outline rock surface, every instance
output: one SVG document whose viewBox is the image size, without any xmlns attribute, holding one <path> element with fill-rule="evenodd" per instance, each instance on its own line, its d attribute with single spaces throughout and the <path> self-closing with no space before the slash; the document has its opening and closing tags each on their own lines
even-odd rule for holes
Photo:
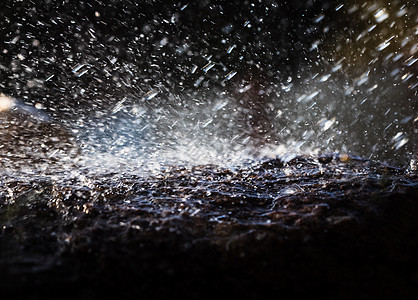
<svg viewBox="0 0 418 300">
<path fill-rule="evenodd" d="M 300 296 L 319 296 L 323 299 L 380 299 L 391 298 L 414 299 L 418 294 L 417 256 L 418 248 L 418 188 L 417 174 L 346 156 L 298 157 L 286 163 L 278 159 L 255 163 L 233 169 L 210 166 L 182 167 L 174 166 L 158 173 L 139 176 L 113 174 L 57 179 L 39 178 L 25 179 L 2 177 L 0 188 L 0 221 L 1 229 L 0 284 L 3 295 L 26 299 L 97 299 L 112 295 L 122 298 L 165 298 L 176 295 L 188 298 L 210 298 L 224 296 L 245 299 L 256 299 L 271 295 L 279 297 Z"/>
</svg>

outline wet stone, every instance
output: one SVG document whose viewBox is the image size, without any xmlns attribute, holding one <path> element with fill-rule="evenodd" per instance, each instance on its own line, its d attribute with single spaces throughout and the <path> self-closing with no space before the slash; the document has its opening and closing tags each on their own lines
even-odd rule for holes
<svg viewBox="0 0 418 300">
<path fill-rule="evenodd" d="M 326 292 L 325 299 L 362 296 L 397 295 L 396 286 L 401 288 L 406 298 L 416 293 L 416 269 L 418 242 L 416 233 L 418 206 L 418 181 L 415 173 L 352 157 L 342 160 L 333 158 L 322 163 L 319 157 L 298 156 L 288 161 L 279 159 L 257 162 L 232 169 L 214 165 L 192 166 L 170 166 L 159 172 L 137 175 L 93 175 L 33 178 L 3 177 L 0 185 L 1 267 L 0 283 L 3 293 L 25 299 L 33 296 L 53 299 L 63 297 L 92 299 L 114 294 L 126 298 L 143 297 L 164 298 L 175 292 L 187 297 L 213 297 L 219 293 L 254 299 L 274 293 L 305 296 Z M 367 282 L 367 289 L 354 289 L 360 282 Z"/>
</svg>

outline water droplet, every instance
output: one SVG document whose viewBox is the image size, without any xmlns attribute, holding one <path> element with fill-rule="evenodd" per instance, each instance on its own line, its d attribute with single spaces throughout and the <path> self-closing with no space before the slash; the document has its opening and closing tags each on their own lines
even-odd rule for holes
<svg viewBox="0 0 418 300">
<path fill-rule="evenodd" d="M 394 143 L 393 149 L 394 148 L 397 150 L 406 144 L 409 140 L 405 132 L 399 132 L 392 138 L 392 142 Z"/>
<path fill-rule="evenodd" d="M 337 11 L 341 9 L 344 5 L 345 4 L 339 4 L 335 9 L 335 11 Z"/>
<path fill-rule="evenodd" d="M 400 53 L 393 58 L 393 62 L 395 62 L 399 60 L 399 59 L 403 57 L 403 55 L 404 54 Z"/>
<path fill-rule="evenodd" d="M 319 81 L 321 82 L 325 82 L 326 81 L 330 78 L 331 74 L 325 74 L 327 75 L 322 75 L 324 76 L 320 77 Z"/>
<path fill-rule="evenodd" d="M 234 77 L 237 73 L 236 71 L 232 71 L 228 73 L 225 78 L 224 81 L 227 81 Z"/>
<path fill-rule="evenodd" d="M 244 93 L 251 89 L 252 86 L 251 85 L 247 85 L 237 91 L 240 93 Z"/>
<path fill-rule="evenodd" d="M 10 42 L 11 44 L 15 44 L 19 41 L 20 37 L 21 36 L 17 36 L 13 38 Z"/>
<path fill-rule="evenodd" d="M 369 76 L 370 71 L 366 71 L 368 72 L 363 73 L 360 77 L 355 80 L 355 82 L 358 86 L 362 85 L 368 81 L 369 79 L 368 74 Z"/>
<path fill-rule="evenodd" d="M 321 40 L 317 40 L 313 42 L 309 50 L 311 51 L 319 49 L 318 48 L 318 47 L 322 42 Z"/>
<path fill-rule="evenodd" d="M 337 64 L 333 66 L 332 71 L 333 72 L 335 72 L 341 69 L 342 68 L 342 64 L 341 63 L 337 63 Z"/>
<path fill-rule="evenodd" d="M 308 102 L 310 101 L 317 96 L 320 92 L 319 91 L 315 91 L 313 92 L 307 96 L 304 100 L 304 102 Z"/>
<path fill-rule="evenodd" d="M 290 195 L 294 194 L 298 192 L 298 190 L 294 188 L 286 188 L 284 189 L 280 192 L 284 195 Z M 291 175 L 290 173 L 289 176 Z"/>
<path fill-rule="evenodd" d="M 393 148 L 395 148 L 395 150 L 398 150 L 407 143 L 408 143 L 409 140 L 404 133 L 399 132 L 395 137 L 393 137 L 394 144 Z"/>
<path fill-rule="evenodd" d="M 143 96 L 143 99 L 147 101 L 152 99 L 158 95 L 159 91 L 155 89 L 153 89 L 149 91 Z"/>
<path fill-rule="evenodd" d="M 408 72 L 409 73 L 404 74 L 401 78 L 403 82 L 405 82 L 409 80 L 409 79 L 413 77 L 413 74 L 412 74 Z"/>
<path fill-rule="evenodd" d="M 228 100 L 224 101 L 219 102 L 216 106 L 215 104 L 215 107 L 211 110 L 216 111 L 221 110 L 223 108 L 228 104 Z"/>
<path fill-rule="evenodd" d="M 383 43 L 379 44 L 379 46 L 377 48 L 378 51 L 381 51 L 388 47 L 390 44 L 390 42 L 384 41 Z"/>
<path fill-rule="evenodd" d="M 370 32 L 374 30 L 377 26 L 378 25 L 374 24 L 370 27 L 369 27 L 367 31 L 370 33 Z"/>
<path fill-rule="evenodd" d="M 390 74 L 391 77 L 395 77 L 396 75 L 400 73 L 400 69 L 399 68 L 395 68 L 397 69 L 392 70 Z"/>
<path fill-rule="evenodd" d="M 8 111 L 9 110 L 15 105 L 15 101 L 13 99 L 2 94 L 0 94 L 0 112 L 4 111 Z"/>
<path fill-rule="evenodd" d="M 353 5 L 353 6 L 349 8 L 347 12 L 349 13 L 347 14 L 351 14 L 357 11 L 359 8 L 357 5 Z"/>
<path fill-rule="evenodd" d="M 194 86 L 197 87 L 199 86 L 204 79 L 206 77 L 202 76 L 200 77 L 195 81 Z"/>
<path fill-rule="evenodd" d="M 213 122 L 213 118 L 210 118 L 207 120 L 203 123 L 202 123 L 201 127 L 204 128 L 206 127 Z"/>
<path fill-rule="evenodd" d="M 407 9 L 405 8 L 403 8 L 397 12 L 396 15 L 397 17 L 401 17 L 407 14 Z"/>
<path fill-rule="evenodd" d="M 332 127 L 335 122 L 336 122 L 336 118 L 334 117 L 330 119 L 329 120 L 325 118 L 321 119 L 318 123 L 322 128 L 321 130 L 324 132 L 325 131 Z"/>
<path fill-rule="evenodd" d="M 109 56 L 108 59 L 109 61 L 112 65 L 115 64 L 118 59 L 117 57 Z"/>
<path fill-rule="evenodd" d="M 88 65 L 86 64 L 78 64 L 77 66 L 72 69 L 72 73 L 77 77 L 81 77 L 82 76 L 88 72 Z"/>
<path fill-rule="evenodd" d="M 228 46 L 227 53 L 228 54 L 230 54 L 236 47 L 235 43 L 234 45 L 233 45 L 229 47 Z"/>
<path fill-rule="evenodd" d="M 36 103 L 35 106 L 35 108 L 40 110 L 45 108 L 43 104 L 41 103 Z"/>
<path fill-rule="evenodd" d="M 324 14 L 320 14 L 317 18 L 314 19 L 314 22 L 317 23 L 321 22 L 325 17 L 325 15 Z"/>
<path fill-rule="evenodd" d="M 49 81 L 56 75 L 53 74 L 49 76 L 45 79 L 45 82 Z"/>
<path fill-rule="evenodd" d="M 215 63 L 211 62 L 207 63 L 203 68 L 203 71 L 206 73 L 215 66 Z"/>
<path fill-rule="evenodd" d="M 87 30 L 90 35 L 93 39 L 96 39 L 95 32 L 92 28 L 90 28 Z"/>
<path fill-rule="evenodd" d="M 380 23 L 387 19 L 389 16 L 389 15 L 386 10 L 386 9 L 382 8 L 384 9 L 378 9 L 373 15 L 377 22 Z"/>
<path fill-rule="evenodd" d="M 405 62 L 407 66 L 412 66 L 418 59 L 418 58 L 415 58 L 412 56 L 408 58 Z"/>
<path fill-rule="evenodd" d="M 163 37 L 160 41 L 160 46 L 162 47 L 168 44 L 169 41 L 167 37 Z"/>
<path fill-rule="evenodd" d="M 126 100 L 126 98 L 124 98 L 116 104 L 112 111 L 113 114 L 117 113 L 119 111 L 123 108 L 123 104 Z"/>
</svg>

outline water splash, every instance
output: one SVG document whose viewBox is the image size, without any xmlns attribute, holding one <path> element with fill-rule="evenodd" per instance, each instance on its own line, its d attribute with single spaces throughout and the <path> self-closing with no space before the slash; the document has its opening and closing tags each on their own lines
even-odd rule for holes
<svg viewBox="0 0 418 300">
<path fill-rule="evenodd" d="M 351 1 L 332 6 L 322 2 L 306 9 L 306 15 L 299 15 L 301 4 L 250 5 L 239 9 L 232 4 L 225 4 L 218 7 L 204 7 L 198 4 L 171 5 L 164 13 L 153 3 L 145 4 L 153 14 L 136 14 L 137 7 L 129 4 L 121 10 L 115 5 L 116 20 L 123 19 L 117 31 L 108 29 L 109 11 L 96 4 L 88 8 L 80 4 L 80 12 L 90 13 L 91 18 L 79 18 L 67 4 L 62 4 L 62 17 L 53 7 L 39 8 L 35 18 L 29 4 L 18 3 L 22 9 L 10 17 L 5 9 L 2 21 L 5 40 L 0 68 L 5 71 L 0 89 L 19 98 L 28 107 L 39 107 L 54 120 L 59 120 L 75 133 L 88 162 L 100 157 L 101 164 L 135 166 L 152 159 L 156 166 L 160 161 L 208 163 L 257 159 L 285 152 L 310 154 L 316 151 L 344 151 L 399 165 L 407 165 L 416 150 L 414 132 L 415 123 L 410 110 L 417 85 L 414 69 L 417 59 L 415 7 L 395 0 L 391 5 L 378 0 L 359 5 Z M 196 23 L 203 30 L 198 33 L 191 30 Z"/>
</svg>

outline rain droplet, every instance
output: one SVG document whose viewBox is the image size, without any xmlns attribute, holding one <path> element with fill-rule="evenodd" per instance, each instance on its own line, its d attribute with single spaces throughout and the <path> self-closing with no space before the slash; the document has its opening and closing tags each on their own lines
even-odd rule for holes
<svg viewBox="0 0 418 300">
<path fill-rule="evenodd" d="M 213 122 L 213 118 L 210 118 L 204 122 L 201 126 L 203 128 L 207 127 L 207 126 Z"/>
<path fill-rule="evenodd" d="M 336 122 L 336 118 L 334 117 L 330 119 L 329 120 L 325 118 L 321 119 L 318 123 L 322 128 L 321 130 L 324 132 L 325 131 L 332 127 L 332 125 Z"/>
<path fill-rule="evenodd" d="M 307 102 L 310 101 L 317 96 L 320 92 L 318 91 L 314 91 L 314 92 L 307 96 L 304 100 L 306 100 L 303 102 Z"/>
<path fill-rule="evenodd" d="M 237 91 L 240 93 L 244 93 L 251 89 L 252 86 L 251 85 L 247 85 Z"/>
<path fill-rule="evenodd" d="M 118 59 L 119 58 L 115 57 L 109 56 L 108 59 L 109 61 L 112 65 L 115 64 Z"/>
<path fill-rule="evenodd" d="M 367 31 L 370 32 L 376 28 L 377 27 L 376 24 L 374 24 L 370 27 L 369 28 Z"/>
<path fill-rule="evenodd" d="M 405 8 L 404 8 L 400 10 L 396 13 L 397 18 L 398 17 L 400 17 L 406 14 L 407 13 L 407 9 Z"/>
<path fill-rule="evenodd" d="M 333 65 L 332 72 L 335 72 L 341 69 L 342 68 L 342 64 L 340 62 L 338 65 L 337 63 L 334 67 Z"/>
<path fill-rule="evenodd" d="M 78 64 L 77 66 L 72 69 L 72 73 L 77 77 L 81 77 L 82 76 L 88 72 L 88 65 L 86 64 Z"/>
<path fill-rule="evenodd" d="M 234 48 L 235 50 L 236 46 L 235 44 L 233 45 L 229 47 L 228 46 L 227 53 L 227 54 L 231 53 L 233 50 Z"/>
<path fill-rule="evenodd" d="M 342 4 L 338 5 L 335 9 L 335 11 L 337 11 L 341 9 L 344 5 L 345 4 Z"/>
<path fill-rule="evenodd" d="M 397 55 L 393 58 L 393 62 L 395 62 L 399 60 L 399 59 L 403 57 L 403 54 L 401 53 Z"/>
<path fill-rule="evenodd" d="M 386 9 L 382 8 L 384 9 L 380 9 L 376 11 L 373 15 L 378 23 L 380 23 L 387 19 L 389 16 L 387 12 L 386 13 Z"/>
<path fill-rule="evenodd" d="M 379 44 L 379 46 L 377 48 L 378 51 L 381 51 L 388 47 L 390 44 L 390 42 L 386 41 L 382 42 L 384 43 Z"/>
<path fill-rule="evenodd" d="M 144 95 L 143 99 L 147 101 L 152 99 L 156 96 L 158 95 L 159 91 L 155 89 L 153 89 L 149 91 Z"/>
<path fill-rule="evenodd" d="M 320 77 L 319 81 L 321 82 L 325 82 L 326 81 L 330 78 L 331 74 L 325 74 L 327 75 L 322 75 L 324 76 Z"/>
<path fill-rule="evenodd" d="M 198 87 L 204 79 L 204 76 L 199 77 L 195 82 L 194 85 L 196 87 Z"/>
<path fill-rule="evenodd" d="M 359 86 L 365 83 L 369 80 L 369 77 L 368 76 L 370 71 L 366 71 L 368 72 L 363 73 L 360 77 L 356 79 L 355 83 Z"/>
<path fill-rule="evenodd" d="M 45 83 L 46 82 L 52 79 L 55 75 L 53 74 L 49 76 L 45 79 Z"/>
<path fill-rule="evenodd" d="M 414 74 L 412 74 L 408 72 L 409 73 L 404 74 L 401 78 L 403 82 L 405 82 L 409 80 L 413 75 Z"/>
<path fill-rule="evenodd" d="M 390 38 L 386 40 L 382 43 L 379 45 L 377 49 L 380 51 L 386 48 L 390 45 L 390 41 L 396 36 L 391 36 Z"/>
<path fill-rule="evenodd" d="M 228 73 L 225 78 L 224 81 L 227 81 L 234 77 L 237 73 L 236 71 L 232 71 Z"/>
<path fill-rule="evenodd" d="M 215 66 L 215 63 L 211 62 L 207 63 L 203 68 L 203 71 L 206 73 Z"/>
<path fill-rule="evenodd" d="M 315 23 L 319 23 L 320 22 L 324 19 L 325 15 L 324 14 L 320 14 L 314 21 Z"/>
<path fill-rule="evenodd" d="M 407 66 L 412 66 L 418 59 L 418 58 L 413 58 L 412 56 L 405 61 Z"/>
<path fill-rule="evenodd" d="M 219 102 L 213 109 L 213 111 L 217 111 L 223 108 L 227 105 L 228 101 L 221 101 L 223 102 Z"/>
<path fill-rule="evenodd" d="M 123 108 L 123 104 L 126 100 L 126 98 L 124 98 L 116 104 L 112 111 L 113 114 L 117 113 L 119 111 Z"/>
<path fill-rule="evenodd" d="M 394 147 L 397 150 L 406 144 L 409 140 L 405 133 L 401 132 L 398 132 L 392 139 L 392 140 L 394 143 L 393 149 Z"/>
<path fill-rule="evenodd" d="M 15 44 L 19 41 L 20 37 L 21 36 L 17 36 L 13 38 L 10 43 L 13 44 Z"/>
</svg>

